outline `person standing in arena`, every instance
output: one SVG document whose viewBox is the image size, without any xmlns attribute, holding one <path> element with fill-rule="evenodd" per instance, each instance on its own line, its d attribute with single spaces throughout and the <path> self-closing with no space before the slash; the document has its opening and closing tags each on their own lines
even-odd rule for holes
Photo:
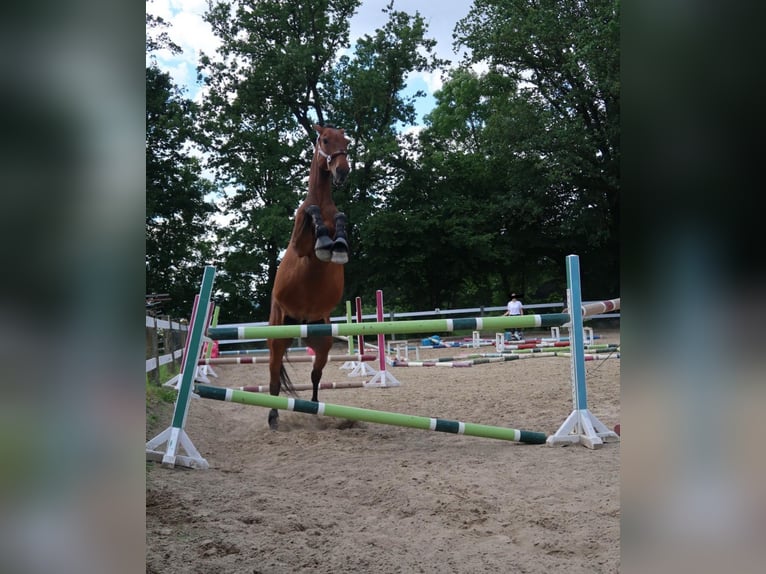
<svg viewBox="0 0 766 574">
<path fill-rule="evenodd" d="M 503 316 L 519 316 L 524 314 L 523 303 L 518 299 L 516 293 L 511 293 L 510 298 L 507 304 L 507 309 Z M 515 328 L 513 332 L 510 336 L 511 339 L 519 341 L 523 338 L 521 329 Z"/>
</svg>

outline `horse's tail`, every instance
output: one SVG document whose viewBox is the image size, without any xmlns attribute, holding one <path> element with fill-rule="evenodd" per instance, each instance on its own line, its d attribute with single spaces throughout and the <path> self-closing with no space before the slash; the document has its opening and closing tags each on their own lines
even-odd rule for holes
<svg viewBox="0 0 766 574">
<path fill-rule="evenodd" d="M 287 354 L 286 351 L 283 357 L 283 362 L 280 368 L 280 389 L 293 398 L 297 398 L 297 393 L 284 365 L 284 361 L 287 360 Z"/>
</svg>

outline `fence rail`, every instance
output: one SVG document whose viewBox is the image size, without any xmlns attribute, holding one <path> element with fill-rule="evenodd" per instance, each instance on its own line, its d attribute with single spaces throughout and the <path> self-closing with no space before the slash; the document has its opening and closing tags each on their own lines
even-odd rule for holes
<svg viewBox="0 0 766 574">
<path fill-rule="evenodd" d="M 152 382 L 158 385 L 161 383 L 159 376 L 159 366 L 171 364 L 171 369 L 174 373 L 178 371 L 182 357 L 184 345 L 188 330 L 188 326 L 180 321 L 173 321 L 170 317 L 162 318 L 147 315 L 145 324 L 146 338 L 146 370 Z"/>
</svg>

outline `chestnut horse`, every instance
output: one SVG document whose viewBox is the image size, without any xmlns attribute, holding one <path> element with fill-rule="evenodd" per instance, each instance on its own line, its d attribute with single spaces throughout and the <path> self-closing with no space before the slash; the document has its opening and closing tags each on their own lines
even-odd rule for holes
<svg viewBox="0 0 766 574">
<path fill-rule="evenodd" d="M 348 260 L 348 246 L 346 238 L 346 216 L 337 209 L 332 196 L 332 184 L 339 185 L 344 183 L 350 170 L 347 158 L 347 139 L 343 130 L 327 126 L 314 125 L 318 133 L 309 178 L 308 194 L 296 213 L 294 226 L 289 244 L 276 273 L 271 302 L 269 325 L 329 323 L 331 312 L 341 300 L 344 287 L 344 265 Z M 293 339 L 269 339 L 270 359 L 270 395 L 278 395 L 281 389 L 294 396 L 294 390 L 283 364 L 285 352 Z M 318 402 L 318 388 L 333 340 L 332 336 L 307 337 L 307 345 L 314 350 L 315 356 L 311 376 L 313 388 L 311 401 Z M 278 426 L 278 411 L 272 408 L 268 417 L 269 427 L 275 431 Z"/>
</svg>

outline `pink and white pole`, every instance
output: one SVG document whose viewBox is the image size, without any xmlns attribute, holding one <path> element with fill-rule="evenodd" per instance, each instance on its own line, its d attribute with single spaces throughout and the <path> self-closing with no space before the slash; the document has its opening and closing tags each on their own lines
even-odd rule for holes
<svg viewBox="0 0 766 574">
<path fill-rule="evenodd" d="M 386 369 L 385 342 L 383 334 L 378 334 L 378 344 L 379 372 L 365 384 L 365 387 L 389 387 L 400 386 L 400 382 L 390 373 Z M 383 305 L 382 290 L 376 290 L 376 300 L 377 322 L 383 322 Z"/>
<path fill-rule="evenodd" d="M 203 334 L 203 353 L 209 359 L 214 341 L 206 336 L 207 330 L 207 326 L 217 326 L 219 306 L 210 305 L 206 322 L 206 328 Z M 209 364 L 205 364 L 197 366 L 197 372 L 195 376 L 195 381 L 199 381 L 210 385 L 210 381 L 207 375 L 211 375 L 217 378 L 218 376 Z"/>
<path fill-rule="evenodd" d="M 363 334 L 358 335 L 358 345 L 359 359 L 348 363 L 343 366 L 351 369 L 347 376 L 352 377 L 365 377 L 376 374 L 376 371 L 367 363 L 361 359 L 365 349 Z M 361 297 L 356 297 L 355 300 L 357 323 L 362 323 L 362 308 Z"/>
<path fill-rule="evenodd" d="M 357 323 L 362 323 L 362 308 L 361 297 L 356 297 L 355 301 L 356 311 Z M 364 349 L 364 338 L 361 333 L 358 337 L 358 347 L 361 353 Z"/>
<path fill-rule="evenodd" d="M 189 340 L 190 338 L 188 334 L 191 330 L 192 324 L 190 319 L 182 357 L 182 362 L 178 374 L 166 381 L 163 386 L 165 386 L 180 390 L 182 379 L 184 372 L 184 366 L 189 350 Z M 201 374 L 198 367 L 195 367 L 195 370 L 193 382 L 201 382 L 210 383 L 209 379 L 203 373 Z M 193 304 L 191 318 L 196 317 L 198 307 L 200 303 L 199 298 L 199 294 L 196 294 Z M 210 312 L 213 306 L 209 306 L 207 310 L 207 316 L 205 325 L 209 325 Z M 205 339 L 206 327 L 202 334 L 203 340 L 203 348 Z M 192 390 L 191 396 L 195 398 L 200 398 Z"/>
</svg>

